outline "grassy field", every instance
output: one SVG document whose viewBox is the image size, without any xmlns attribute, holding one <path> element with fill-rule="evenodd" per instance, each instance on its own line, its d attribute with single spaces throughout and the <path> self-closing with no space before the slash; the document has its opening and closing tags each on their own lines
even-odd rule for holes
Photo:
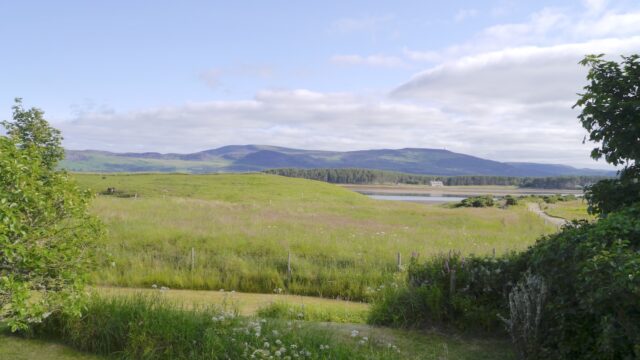
<svg viewBox="0 0 640 360">
<path fill-rule="evenodd" d="M 523 249 L 541 235 L 556 230 L 521 206 L 504 209 L 448 208 L 437 206 L 373 200 L 340 187 L 320 182 L 261 174 L 188 175 L 174 174 L 102 175 L 98 174 L 75 174 L 81 186 L 100 192 L 110 187 L 137 197 L 123 198 L 111 195 L 100 195 L 94 201 L 92 211 L 107 224 L 108 235 L 102 244 L 113 260 L 92 275 L 96 284 L 149 287 L 153 284 L 175 288 L 204 289 L 269 293 L 281 290 L 296 294 L 366 300 L 377 287 L 392 279 L 396 270 L 396 254 L 400 251 L 405 263 L 413 251 L 424 257 L 453 249 L 475 254 Z M 289 250 L 291 254 L 292 277 L 287 281 L 287 262 Z M 192 269 L 191 248 L 195 253 L 195 264 Z"/>
<path fill-rule="evenodd" d="M 586 200 L 581 199 L 562 202 L 558 202 L 551 204 L 541 203 L 542 210 L 548 214 L 555 217 L 560 217 L 569 220 L 588 220 L 590 221 L 595 220 L 595 216 L 588 214 Z"/>
</svg>

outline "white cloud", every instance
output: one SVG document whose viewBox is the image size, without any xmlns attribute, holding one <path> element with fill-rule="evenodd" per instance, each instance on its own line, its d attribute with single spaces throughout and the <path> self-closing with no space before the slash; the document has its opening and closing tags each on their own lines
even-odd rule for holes
<svg viewBox="0 0 640 360">
<path fill-rule="evenodd" d="M 597 53 L 622 54 L 640 50 L 640 36 L 620 39 L 616 38 L 596 40 L 580 43 L 556 45 L 544 47 L 532 46 L 511 48 L 468 56 L 442 64 L 418 74 L 411 80 L 394 91 L 395 96 L 434 101 L 438 101 L 452 105 L 461 102 L 468 106 L 472 104 L 482 105 L 500 103 L 532 103 L 576 100 L 576 94 L 585 83 L 585 70 L 577 64 L 586 54 Z"/>
<path fill-rule="evenodd" d="M 405 48 L 403 50 L 403 55 L 410 60 L 414 61 L 425 62 L 434 62 L 442 60 L 442 54 L 436 51 L 417 51 Z"/>
<path fill-rule="evenodd" d="M 445 147 L 452 122 L 436 109 L 420 106 L 362 98 L 349 94 L 332 93 L 328 94 L 302 90 L 287 91 L 263 91 L 258 93 L 253 100 L 239 101 L 218 101 L 190 103 L 175 107 L 158 108 L 124 113 L 84 113 L 74 121 L 58 123 L 68 140 L 64 145 L 73 149 L 91 148 L 108 149 L 118 151 L 145 151 L 188 152 L 230 144 L 263 143 L 305 148 L 338 149 L 358 149 L 407 146 Z"/>
<path fill-rule="evenodd" d="M 583 0 L 583 3 L 586 9 L 588 14 L 597 14 L 604 10 L 606 7 L 609 1 L 607 0 Z"/>
<path fill-rule="evenodd" d="M 490 115 L 473 116 L 432 107 L 387 99 L 374 99 L 346 93 L 320 93 L 302 89 L 283 91 L 260 91 L 252 100 L 195 102 L 177 106 L 122 113 L 82 113 L 74 121 L 57 123 L 65 135 L 65 147 L 73 149 L 95 148 L 116 151 L 190 152 L 232 144 L 268 144 L 310 149 L 343 150 L 414 147 L 440 148 L 502 160 L 525 160 L 594 166 L 587 160 L 588 148 L 579 143 L 582 135 L 574 117 L 568 117 L 563 125 L 552 121 L 539 122 L 537 118 L 519 118 L 521 113 L 549 113 L 548 106 L 556 112 L 555 104 L 542 104 L 537 107 L 519 108 L 504 108 Z M 571 123 L 571 131 L 566 132 L 566 121 Z"/>
<path fill-rule="evenodd" d="M 335 64 L 346 65 L 364 65 L 378 67 L 405 67 L 406 65 L 402 59 L 394 56 L 376 55 L 363 56 L 357 55 L 335 55 L 330 58 L 331 62 Z"/>
<path fill-rule="evenodd" d="M 577 118 L 580 109 L 571 109 L 586 82 L 586 69 L 577 64 L 585 55 L 593 53 L 606 53 L 610 58 L 617 59 L 619 54 L 640 53 L 640 10 L 629 9 L 625 10 L 608 8 L 608 1 L 584 1 L 584 12 L 579 12 L 566 8 L 546 8 L 532 14 L 525 22 L 496 24 L 486 28 L 465 42 L 452 45 L 439 51 L 432 50 L 418 51 L 405 49 L 403 53 L 406 59 L 412 61 L 440 62 L 417 74 L 391 92 L 391 98 L 438 108 L 450 118 L 465 119 L 457 138 L 458 149 L 463 149 L 473 144 L 484 155 L 495 159 L 555 162 L 591 166 L 587 151 L 593 144 L 581 145 L 581 141 L 586 132 L 579 125 Z"/>
<path fill-rule="evenodd" d="M 462 22 L 468 19 L 476 17 L 479 13 L 478 10 L 474 9 L 461 9 L 455 14 L 454 18 L 455 22 Z"/>
<path fill-rule="evenodd" d="M 398 56 L 345 54 L 330 57 L 333 64 L 395 68 L 404 68 L 426 63 L 431 66 L 394 90 L 389 98 L 381 99 L 345 93 L 322 93 L 306 90 L 260 91 L 250 100 L 188 103 L 179 106 L 122 113 L 81 112 L 74 121 L 61 123 L 69 148 L 94 148 L 128 151 L 190 152 L 229 144 L 262 143 L 311 149 L 344 150 L 380 148 L 422 147 L 441 148 L 504 161 L 530 161 L 567 164 L 588 167 L 606 167 L 604 163 L 593 163 L 589 158 L 590 145 L 580 143 L 585 133 L 576 118 L 578 110 L 571 108 L 584 84 L 586 70 L 577 63 L 586 54 L 603 52 L 614 55 L 640 51 L 640 11 L 609 9 L 606 1 L 585 1 L 582 14 L 568 8 L 546 8 L 534 13 L 524 22 L 493 25 L 479 32 L 467 41 L 441 49 L 404 49 Z M 338 33 L 361 32 L 375 33 L 394 20 L 393 16 L 366 16 L 339 20 L 330 29 Z M 216 87 L 227 70 L 220 72 L 214 69 L 202 74 L 203 80 Z M 253 76 L 270 76 L 270 72 L 253 71 Z M 474 15 L 470 13 L 459 13 L 461 21 Z"/>
</svg>

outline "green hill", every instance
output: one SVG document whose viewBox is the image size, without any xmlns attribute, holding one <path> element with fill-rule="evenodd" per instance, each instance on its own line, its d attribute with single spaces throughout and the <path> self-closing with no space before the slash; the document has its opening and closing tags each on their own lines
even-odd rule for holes
<svg viewBox="0 0 640 360">
<path fill-rule="evenodd" d="M 84 151 L 68 150 L 62 166 L 67 169 L 78 172 L 176 172 L 199 173 L 260 171 L 277 168 L 355 168 L 385 170 L 414 174 L 441 175 L 529 176 L 596 175 L 613 175 L 614 172 L 585 169 L 578 169 L 563 165 L 524 163 L 504 163 L 440 149 L 411 148 L 352 151 L 341 152 L 335 151 L 304 150 L 262 145 L 234 145 L 188 154 L 132 153 L 117 153 L 89 150 Z"/>
</svg>

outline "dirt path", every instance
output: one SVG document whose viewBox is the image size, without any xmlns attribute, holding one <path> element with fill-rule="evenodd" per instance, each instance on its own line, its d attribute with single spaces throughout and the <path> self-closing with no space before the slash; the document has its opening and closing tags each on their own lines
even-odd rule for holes
<svg viewBox="0 0 640 360">
<path fill-rule="evenodd" d="M 537 203 L 527 203 L 528 209 L 533 212 L 539 216 L 547 222 L 548 222 L 557 226 L 558 227 L 562 226 L 568 223 L 566 219 L 557 217 L 550 216 L 541 209 L 539 204 Z"/>
</svg>

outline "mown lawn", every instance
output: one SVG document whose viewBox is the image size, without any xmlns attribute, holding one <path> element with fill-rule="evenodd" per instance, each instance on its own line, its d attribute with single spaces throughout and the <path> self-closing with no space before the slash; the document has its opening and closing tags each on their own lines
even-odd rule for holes
<svg viewBox="0 0 640 360">
<path fill-rule="evenodd" d="M 153 284 L 175 288 L 203 289 L 268 293 L 281 290 L 294 294 L 367 300 L 377 287 L 392 280 L 397 269 L 396 258 L 399 251 L 405 264 L 413 252 L 423 257 L 452 250 L 478 254 L 523 249 L 541 235 L 556 230 L 523 207 L 472 209 L 373 200 L 337 186 L 320 182 L 261 174 L 188 175 L 176 174 L 117 174 L 111 175 L 75 174 L 81 185 L 100 193 L 110 187 L 134 197 L 124 198 L 111 195 L 100 195 L 94 201 L 92 211 L 105 222 L 109 233 L 101 245 L 112 258 L 92 276 L 96 284 L 149 287 Z M 292 276 L 287 278 L 287 262 L 290 251 Z M 192 247 L 195 255 L 195 265 L 191 260 Z"/>
</svg>

